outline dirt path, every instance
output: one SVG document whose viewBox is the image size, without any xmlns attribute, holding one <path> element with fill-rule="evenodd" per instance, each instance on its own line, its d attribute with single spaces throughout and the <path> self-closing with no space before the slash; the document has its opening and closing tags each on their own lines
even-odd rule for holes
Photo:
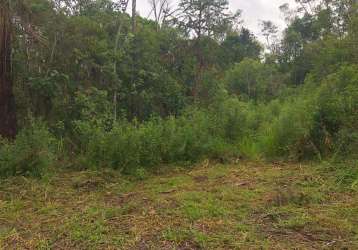
<svg viewBox="0 0 358 250">
<path fill-rule="evenodd" d="M 334 179 L 328 175 L 322 176 L 317 167 L 294 165 L 269 165 L 253 163 L 242 163 L 238 165 L 212 165 L 204 164 L 191 170 L 173 170 L 167 173 L 150 176 L 143 180 L 130 180 L 111 171 L 99 172 L 71 172 L 57 174 L 45 180 L 36 180 L 20 177 L 5 181 L 0 184 L 0 248 L 7 249 L 358 249 L 358 196 L 356 192 L 343 190 L 337 187 Z"/>
</svg>

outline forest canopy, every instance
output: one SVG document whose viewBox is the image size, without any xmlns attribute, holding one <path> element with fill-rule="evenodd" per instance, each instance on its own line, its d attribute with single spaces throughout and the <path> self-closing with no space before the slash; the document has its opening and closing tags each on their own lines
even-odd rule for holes
<svg viewBox="0 0 358 250">
<path fill-rule="evenodd" d="M 2 136 L 0 147 L 0 175 L 30 174 L 41 175 L 49 168 L 64 161 L 74 168 L 96 168 L 109 167 L 130 173 L 139 169 L 180 162 L 193 162 L 206 158 L 221 160 L 234 159 L 329 160 L 357 159 L 358 141 L 358 25 L 357 4 L 356 0 L 306 1 L 296 0 L 298 8 L 292 8 L 287 4 L 280 6 L 288 24 L 281 37 L 276 26 L 270 19 L 261 22 L 263 43 L 242 23 L 241 10 L 230 12 L 228 0 L 181 0 L 176 8 L 166 0 L 151 0 L 155 19 L 144 18 L 133 11 L 131 15 L 126 13 L 127 1 L 93 0 L 1 0 L 0 11 L 0 132 Z"/>
</svg>

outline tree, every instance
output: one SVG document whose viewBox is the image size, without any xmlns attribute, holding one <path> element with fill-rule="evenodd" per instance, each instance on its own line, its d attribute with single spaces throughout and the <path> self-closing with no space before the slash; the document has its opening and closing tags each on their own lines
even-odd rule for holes
<svg viewBox="0 0 358 250">
<path fill-rule="evenodd" d="M 291 83 L 297 84 L 303 84 L 308 73 L 326 61 L 322 58 L 331 58 L 330 60 L 340 62 L 347 53 L 340 49 L 334 49 L 334 46 L 341 48 L 345 46 L 339 45 L 349 36 L 349 30 L 350 24 L 354 19 L 355 8 L 353 0 L 327 0 L 323 1 L 313 0 L 297 0 L 298 8 L 292 11 L 288 5 L 281 6 L 281 10 L 287 18 L 288 26 L 285 30 L 283 38 L 281 42 L 279 57 L 280 65 L 282 70 L 289 73 L 291 77 Z M 314 55 L 319 54 L 327 48 L 329 47 L 329 54 L 324 54 L 318 58 Z M 320 70 L 325 76 L 327 67 L 322 67 Z M 355 53 L 351 53 L 350 58 L 354 57 Z"/>
<path fill-rule="evenodd" d="M 181 0 L 177 12 L 178 14 L 173 18 L 174 23 L 184 30 L 185 33 L 189 36 L 193 36 L 200 38 L 203 36 L 207 36 L 212 38 L 219 39 L 223 37 L 228 29 L 230 27 L 236 22 L 241 15 L 241 11 L 237 11 L 236 13 L 232 14 L 229 10 L 229 4 L 227 0 Z"/>
<path fill-rule="evenodd" d="M 10 9 L 10 5 L 9 1 L 2 0 L 0 6 L 0 135 L 7 138 L 13 138 L 16 136 L 17 126 L 16 112 L 14 96 L 13 91 L 13 84 L 11 66 L 11 37 L 12 29 Z"/>
<path fill-rule="evenodd" d="M 151 13 L 153 13 L 155 21 L 157 25 L 157 30 L 159 30 L 162 25 L 166 22 L 168 18 L 172 13 L 171 14 L 170 0 L 149 0 L 149 3 L 151 7 Z"/>
<path fill-rule="evenodd" d="M 256 101 L 260 101 L 271 100 L 272 98 L 277 96 L 283 87 L 282 80 L 282 76 L 277 71 L 274 65 L 266 64 L 254 59 L 246 58 L 243 61 L 236 65 L 231 69 L 227 71 L 225 76 L 224 81 L 229 91 L 229 93 L 243 97 L 247 99 L 252 99 Z"/>
<path fill-rule="evenodd" d="M 304 12 L 306 14 L 313 14 L 315 11 L 315 7 L 318 3 L 317 4 L 317 0 L 295 0 L 295 2 L 299 5 L 298 10 L 300 12 Z M 327 3 L 329 1 L 322 1 Z"/>
<path fill-rule="evenodd" d="M 255 36 L 246 28 L 242 28 L 239 32 L 232 32 L 227 35 L 225 39 L 221 45 L 223 49 L 223 53 L 222 58 L 224 64 L 228 66 L 232 65 L 233 63 L 237 63 L 241 62 L 244 58 L 248 58 L 259 59 L 260 54 L 262 49 L 260 44 L 257 40 Z"/>
<path fill-rule="evenodd" d="M 132 33 L 134 34 L 136 31 L 136 0 L 132 0 Z"/>
<path fill-rule="evenodd" d="M 289 25 L 284 32 L 284 36 L 281 42 L 279 57 L 279 61 L 282 67 L 286 71 L 290 73 L 292 83 L 297 85 L 303 83 L 306 76 L 309 71 L 312 67 L 310 57 L 305 51 L 309 44 L 319 39 L 320 35 L 320 29 L 318 24 L 315 18 L 305 13 L 302 17 L 296 17 Z"/>
<path fill-rule="evenodd" d="M 31 24 L 31 3 L 35 6 L 40 6 L 40 2 L 49 4 L 49 2 L 40 0 L 34 3 L 21 0 L 0 0 L 0 78 L 0 135 L 7 138 L 13 138 L 16 136 L 17 128 L 17 120 L 15 100 L 13 91 L 12 60 L 14 26 L 22 35 L 22 39 L 28 43 L 34 41 L 38 42 L 38 43 L 47 45 L 47 41 L 43 36 L 40 31 Z"/>
<path fill-rule="evenodd" d="M 267 49 L 269 49 L 272 54 L 275 53 L 275 40 L 277 39 L 278 27 L 271 21 L 261 21 L 261 25 L 262 27 L 261 32 L 264 37 L 265 37 L 267 44 Z"/>
<path fill-rule="evenodd" d="M 208 55 L 203 52 L 204 48 L 214 44 L 210 40 L 218 41 L 222 40 L 227 32 L 227 31 L 231 29 L 241 15 L 240 10 L 233 14 L 229 11 L 229 4 L 227 0 L 180 0 L 178 8 L 172 22 L 183 31 L 186 36 L 194 38 L 192 48 L 197 61 L 196 74 L 193 87 L 192 88 L 192 95 L 195 99 L 201 87 L 204 70 L 208 66 L 204 57 Z"/>
</svg>

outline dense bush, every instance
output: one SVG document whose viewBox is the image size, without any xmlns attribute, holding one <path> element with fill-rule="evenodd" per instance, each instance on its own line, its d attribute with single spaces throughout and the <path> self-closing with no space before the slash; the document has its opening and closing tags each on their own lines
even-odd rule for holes
<svg viewBox="0 0 358 250">
<path fill-rule="evenodd" d="M 337 72 L 328 76 L 322 83 L 319 90 L 317 104 L 319 108 L 319 116 L 316 117 L 318 126 L 315 132 L 321 136 L 316 136 L 319 141 L 323 152 L 333 153 L 342 157 L 352 156 L 357 157 L 358 139 L 358 67 L 348 66 L 342 66 Z"/>
<path fill-rule="evenodd" d="M 20 131 L 15 140 L 11 142 L 2 139 L 0 143 L 0 176 L 5 177 L 16 175 L 27 175 L 39 177 L 49 172 L 55 159 L 55 155 L 57 148 L 56 140 L 54 138 L 43 124 L 39 123 L 34 123 L 29 127 Z"/>
<path fill-rule="evenodd" d="M 190 109 L 181 116 L 176 118 L 170 117 L 165 119 L 159 118 L 152 118 L 151 120 L 141 123 L 135 121 L 131 122 L 123 120 L 114 124 L 112 130 L 107 130 L 97 122 L 96 124 L 82 121 L 77 121 L 77 131 L 79 138 L 87 138 L 81 141 L 81 154 L 85 161 L 81 163 L 87 165 L 83 167 L 110 167 L 128 172 L 139 167 L 152 167 L 163 163 L 188 162 L 193 162 L 203 158 L 214 158 L 218 159 L 234 157 L 235 153 L 235 147 L 232 143 L 232 138 L 225 136 L 228 128 L 230 119 L 220 120 L 212 113 L 204 110 Z"/>
<path fill-rule="evenodd" d="M 282 104 L 282 107 L 278 116 L 276 117 L 260 131 L 259 145 L 264 155 L 270 158 L 275 157 L 282 157 L 294 159 L 298 159 L 313 153 L 317 153 L 314 145 L 311 140 L 311 132 L 314 122 L 313 118 L 316 111 L 314 105 L 310 99 L 307 100 L 301 97 Z"/>
<path fill-rule="evenodd" d="M 277 101 L 273 102 L 265 109 L 262 112 L 266 113 L 261 127 L 258 131 L 258 143 L 260 150 L 267 158 L 280 157 L 293 159 L 297 160 L 302 159 L 322 158 L 333 157 L 337 155 L 352 157 L 356 157 L 358 144 L 358 116 L 357 112 L 358 108 L 358 76 L 356 67 L 349 67 L 343 66 L 337 72 L 326 77 L 321 83 L 307 82 L 307 85 L 298 94 L 291 98 L 287 98 L 276 107 Z M 270 112 L 270 106 L 277 110 L 274 112 Z"/>
<path fill-rule="evenodd" d="M 153 167 L 161 164 L 181 162 L 192 162 L 205 158 L 223 159 L 241 157 L 252 159 L 287 159 L 291 160 L 318 159 L 333 157 L 337 154 L 353 157 L 357 146 L 357 137 L 358 125 L 357 106 L 358 95 L 356 69 L 351 67 L 343 67 L 340 71 L 327 77 L 322 83 L 307 83 L 306 87 L 297 90 L 296 94 L 272 101 L 266 104 L 258 104 L 240 101 L 238 97 L 230 97 L 220 98 L 209 106 L 204 108 L 190 107 L 178 117 L 158 118 L 153 118 L 145 122 L 129 121 L 122 119 L 108 127 L 106 115 L 102 113 L 97 120 L 87 118 L 76 122 L 76 129 L 80 144 L 82 158 L 86 167 L 110 167 L 129 172 L 140 167 Z M 90 113 L 98 113 L 94 109 Z"/>
<path fill-rule="evenodd" d="M 128 120 L 125 116 L 114 119 L 107 93 L 93 88 L 84 93 L 79 93 L 75 100 L 77 119 L 71 126 L 74 131 L 67 133 L 78 164 L 83 168 L 93 168 L 110 167 L 128 173 L 132 173 L 164 164 L 183 162 L 193 162 L 206 158 L 221 160 L 234 159 L 241 157 L 252 159 L 286 159 L 293 160 L 334 158 L 338 155 L 352 158 L 356 157 L 358 144 L 358 79 L 356 67 L 342 66 L 340 70 L 326 77 L 320 84 L 308 78 L 306 85 L 291 94 L 264 104 L 246 101 L 241 101 L 239 97 L 230 97 L 224 93 L 215 97 L 207 107 L 197 105 L 189 107 L 179 116 L 170 116 L 166 118 L 154 117 L 146 121 Z M 21 131 L 14 142 L 2 141 L 0 149 L 0 175 L 5 176 L 17 174 L 42 175 L 52 163 L 56 142 L 46 128 L 39 123 Z"/>
<path fill-rule="evenodd" d="M 286 159 L 293 160 L 333 158 L 338 155 L 352 158 L 356 157 L 358 144 L 358 80 L 356 68 L 343 66 L 339 71 L 326 77 L 321 83 L 317 83 L 308 78 L 306 86 L 296 90 L 296 94 L 277 99 L 266 104 L 242 101 L 237 97 L 230 97 L 224 93 L 218 97 L 207 107 L 190 106 L 178 117 L 170 116 L 166 118 L 154 117 L 146 121 L 129 120 L 124 117 L 113 118 L 112 108 L 105 91 L 90 89 L 85 93 L 79 93 L 75 101 L 75 105 L 78 119 L 71 125 L 73 131 L 66 134 L 71 142 L 71 149 L 76 153 L 77 163 L 83 168 L 93 168 L 110 167 L 128 173 L 133 173 L 164 164 L 183 162 L 193 162 L 206 158 L 221 160 L 234 159 L 241 157 L 252 159 Z M 7 176 L 18 174 L 41 176 L 52 164 L 57 143 L 44 125 L 36 123 L 28 128 L 22 130 L 13 142 L 2 140 L 0 148 L 0 175 Z"/>
</svg>

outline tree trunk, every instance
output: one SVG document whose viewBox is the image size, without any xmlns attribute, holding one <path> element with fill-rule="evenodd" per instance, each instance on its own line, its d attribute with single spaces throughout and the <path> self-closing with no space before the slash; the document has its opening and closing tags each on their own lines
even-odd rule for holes
<svg viewBox="0 0 358 250">
<path fill-rule="evenodd" d="M 13 91 L 13 87 L 11 67 L 11 21 L 9 12 L 9 8 L 4 3 L 0 5 L 0 136 L 6 138 L 13 139 L 16 135 L 17 127 L 16 110 L 14 96 Z"/>
<path fill-rule="evenodd" d="M 132 0 L 132 33 L 134 34 L 136 31 L 136 0 Z"/>
</svg>

